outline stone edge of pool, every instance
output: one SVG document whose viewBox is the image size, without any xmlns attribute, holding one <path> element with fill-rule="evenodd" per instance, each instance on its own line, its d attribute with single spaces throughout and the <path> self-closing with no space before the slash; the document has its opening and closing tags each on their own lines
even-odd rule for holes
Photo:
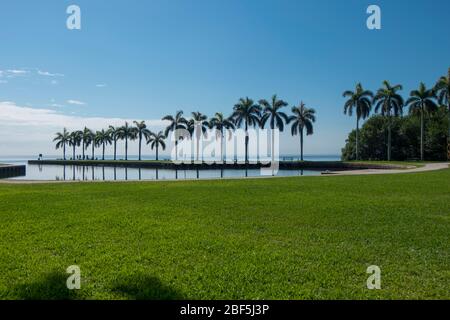
<svg viewBox="0 0 450 320">
<path fill-rule="evenodd" d="M 158 169 L 199 170 L 241 169 L 252 169 L 269 168 L 271 164 L 255 163 L 215 163 L 176 163 L 169 161 L 145 161 L 127 160 L 129 161 L 99 160 L 29 160 L 27 164 L 34 165 L 65 165 L 111 167 L 118 167 Z M 325 170 L 333 171 L 350 170 L 379 169 L 404 169 L 409 167 L 403 165 L 381 164 L 360 163 L 356 162 L 352 163 L 336 161 L 295 161 L 291 162 L 287 161 L 279 161 L 279 169 L 284 170 Z"/>
<path fill-rule="evenodd" d="M 12 178 L 15 177 L 22 176 L 26 175 L 26 166 L 24 165 L 16 165 L 4 164 L 0 164 L 0 179 Z"/>
</svg>

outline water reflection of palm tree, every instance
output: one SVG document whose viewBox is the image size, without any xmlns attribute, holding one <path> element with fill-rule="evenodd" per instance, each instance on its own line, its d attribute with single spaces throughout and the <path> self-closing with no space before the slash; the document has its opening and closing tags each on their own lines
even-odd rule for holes
<svg viewBox="0 0 450 320">
<path fill-rule="evenodd" d="M 93 165 L 92 167 L 92 181 L 96 180 L 95 179 L 95 169 Z"/>
<path fill-rule="evenodd" d="M 66 180 L 66 165 L 63 165 L 63 180 Z"/>
<path fill-rule="evenodd" d="M 140 181 L 141 179 L 141 168 L 138 168 L 139 178 Z"/>
<path fill-rule="evenodd" d="M 114 167 L 114 179 L 116 182 L 117 178 L 117 169 L 118 168 Z"/>
<path fill-rule="evenodd" d="M 160 179 L 159 178 L 159 171 L 158 173 L 159 169 L 157 167 L 156 169 L 156 180 Z"/>
<path fill-rule="evenodd" d="M 105 168 L 106 167 L 102 166 L 102 174 L 103 182 L 105 179 Z"/>
</svg>

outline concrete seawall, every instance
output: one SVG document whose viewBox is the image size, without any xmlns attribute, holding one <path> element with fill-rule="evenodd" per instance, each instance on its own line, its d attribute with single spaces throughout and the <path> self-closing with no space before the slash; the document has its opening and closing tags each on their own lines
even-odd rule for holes
<svg viewBox="0 0 450 320">
<path fill-rule="evenodd" d="M 16 177 L 21 176 L 25 176 L 26 174 L 26 166 L 24 165 L 6 165 L 0 164 L 0 179 Z"/>
</svg>

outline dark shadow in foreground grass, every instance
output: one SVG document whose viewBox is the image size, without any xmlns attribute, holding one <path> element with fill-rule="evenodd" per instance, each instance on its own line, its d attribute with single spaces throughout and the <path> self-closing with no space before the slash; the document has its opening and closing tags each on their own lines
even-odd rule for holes
<svg viewBox="0 0 450 320">
<path fill-rule="evenodd" d="M 128 299 L 143 300 L 177 300 L 184 299 L 183 294 L 161 282 L 158 278 L 142 274 L 137 274 L 137 275 L 121 278 L 119 282 L 114 286 L 112 290 L 117 293 Z"/>
<path fill-rule="evenodd" d="M 66 285 L 67 277 L 70 275 L 63 273 L 54 271 L 41 276 L 38 280 L 34 282 L 21 284 L 13 288 L 12 290 L 17 299 L 30 300 L 68 300 L 77 299 L 77 290 L 69 290 Z"/>
</svg>

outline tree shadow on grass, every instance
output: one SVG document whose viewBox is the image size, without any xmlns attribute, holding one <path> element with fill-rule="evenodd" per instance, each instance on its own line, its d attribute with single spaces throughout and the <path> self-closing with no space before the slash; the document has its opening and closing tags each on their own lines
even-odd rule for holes
<svg viewBox="0 0 450 320">
<path fill-rule="evenodd" d="M 141 300 L 177 300 L 184 299 L 183 294 L 161 282 L 158 278 L 142 274 L 137 274 L 137 275 L 121 278 L 112 289 L 113 291 L 118 293 L 128 299 Z"/>
<path fill-rule="evenodd" d="M 38 277 L 40 279 L 33 282 L 20 284 L 12 289 L 13 294 L 19 299 L 28 300 L 70 300 L 77 299 L 77 290 L 69 290 L 66 285 L 66 282 L 69 274 L 54 271 Z"/>
</svg>

